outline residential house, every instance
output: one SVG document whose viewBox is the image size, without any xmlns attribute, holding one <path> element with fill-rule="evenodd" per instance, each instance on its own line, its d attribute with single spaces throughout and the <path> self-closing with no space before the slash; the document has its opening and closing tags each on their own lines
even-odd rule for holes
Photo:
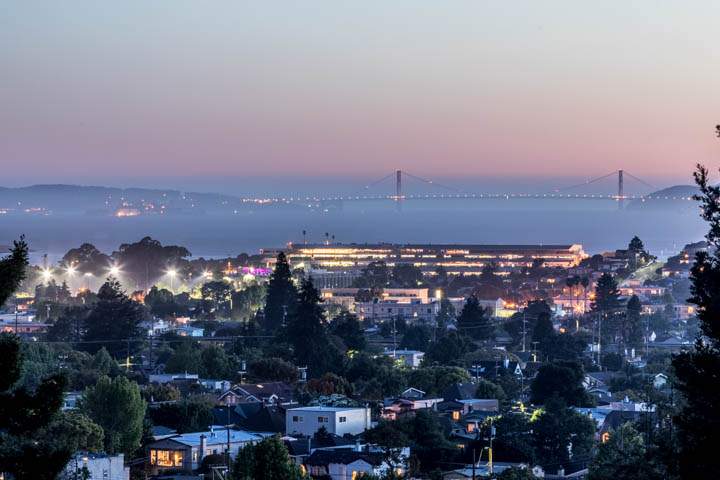
<svg viewBox="0 0 720 480">
<path fill-rule="evenodd" d="M 252 402 L 248 403 L 243 403 L 232 406 L 218 406 L 213 409 L 214 424 L 229 424 L 246 431 L 255 432 L 285 434 L 285 409 L 279 405 L 269 405 L 259 402 Z"/>
<path fill-rule="evenodd" d="M 108 455 L 99 453 L 77 452 L 70 460 L 61 474 L 61 478 L 84 478 L 108 480 L 129 480 L 130 476 L 130 469 L 124 465 L 124 454 Z"/>
<path fill-rule="evenodd" d="M 294 403 L 293 387 L 283 382 L 266 382 L 268 383 L 248 384 L 239 384 L 235 385 L 220 395 L 217 400 L 218 404 L 227 405 L 236 405 L 242 403 L 246 403 L 259 402 L 267 404 L 277 404 L 286 405 Z"/>
<path fill-rule="evenodd" d="M 260 435 L 241 430 L 227 430 L 223 427 L 217 426 L 212 426 L 209 431 L 180 434 L 160 439 L 150 443 L 146 447 L 148 462 L 154 475 L 166 471 L 185 471 L 190 472 L 197 469 L 201 464 L 203 457 L 214 454 L 222 454 L 229 450 L 230 456 L 234 458 L 240 449 L 247 445 L 259 442 L 264 437 Z"/>
<path fill-rule="evenodd" d="M 401 364 L 406 367 L 413 368 L 418 368 L 420 365 L 425 354 L 424 352 L 415 350 L 397 349 L 399 350 L 384 350 L 383 355 L 393 358 L 396 362 Z"/>
<path fill-rule="evenodd" d="M 392 467 L 385 460 L 385 455 L 380 451 L 371 451 L 352 449 L 323 449 L 314 451 L 304 462 L 308 473 L 314 477 L 328 478 L 332 480 L 343 480 L 354 479 L 363 474 L 378 476 L 384 476 Z M 402 466 L 395 467 L 395 473 L 402 476 L 405 471 L 403 460 Z M 409 448 L 404 448 L 400 455 L 405 460 L 409 455 Z"/>
<path fill-rule="evenodd" d="M 286 433 L 292 435 L 298 434 L 312 437 L 322 426 L 329 433 L 341 436 L 348 434 L 355 435 L 360 434 L 371 427 L 370 408 L 366 407 L 340 407 L 318 406 L 308 406 L 286 409 Z"/>
<path fill-rule="evenodd" d="M 390 420 L 395 420 L 402 416 L 410 414 L 414 414 L 415 411 L 422 409 L 431 409 L 435 408 L 437 404 L 443 401 L 443 398 L 410 398 L 398 397 L 400 398 L 389 399 L 385 399 L 383 411 L 381 415 L 383 419 Z"/>
</svg>

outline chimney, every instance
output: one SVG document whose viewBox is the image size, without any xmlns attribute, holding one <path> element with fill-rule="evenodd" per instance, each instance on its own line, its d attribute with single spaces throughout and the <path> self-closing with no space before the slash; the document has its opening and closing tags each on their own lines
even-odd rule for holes
<svg viewBox="0 0 720 480">
<path fill-rule="evenodd" d="M 198 456 L 198 464 L 200 464 L 205 455 L 205 452 L 207 448 L 207 438 L 203 433 L 200 437 L 200 450 Z"/>
</svg>

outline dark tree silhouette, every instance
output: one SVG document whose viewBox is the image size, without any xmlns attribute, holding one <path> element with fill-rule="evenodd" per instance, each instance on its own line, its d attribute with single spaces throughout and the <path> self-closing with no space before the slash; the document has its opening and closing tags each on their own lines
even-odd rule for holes
<svg viewBox="0 0 720 480">
<path fill-rule="evenodd" d="M 10 254 L 0 260 L 0 306 L 2 306 L 21 284 L 25 277 L 28 263 L 28 246 L 23 237 L 19 240 L 15 241 Z"/>
<path fill-rule="evenodd" d="M 286 257 L 284 253 L 280 252 L 277 257 L 275 268 L 268 282 L 264 312 L 263 328 L 270 333 L 275 331 L 282 326 L 291 310 L 296 298 L 297 291 L 293 283 L 290 267 Z"/>
<path fill-rule="evenodd" d="M 481 306 L 477 297 L 473 295 L 468 298 L 460 314 L 457 319 L 457 327 L 460 332 L 475 339 L 482 340 L 490 339 L 494 337 L 494 327 L 485 309 Z"/>
<path fill-rule="evenodd" d="M 707 251 L 698 252 L 691 270 L 692 294 L 690 301 L 698 306 L 698 317 L 703 337 L 697 340 L 692 350 L 678 354 L 673 359 L 673 366 L 676 377 L 675 388 L 681 395 L 680 409 L 674 417 L 679 445 L 679 453 L 673 456 L 678 459 L 681 478 L 708 479 L 720 479 L 720 464 L 715 457 L 715 447 L 720 441 L 720 411 L 716 408 L 720 403 L 720 386 L 718 382 L 720 375 L 720 187 L 712 185 L 706 168 L 698 164 L 694 177 L 701 193 L 695 197 L 700 201 L 702 218 L 710 225 L 706 238 L 710 247 Z"/>
</svg>

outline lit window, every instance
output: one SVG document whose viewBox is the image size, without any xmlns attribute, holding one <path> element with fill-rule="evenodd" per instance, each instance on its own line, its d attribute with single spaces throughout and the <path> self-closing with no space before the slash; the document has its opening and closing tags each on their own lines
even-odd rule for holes
<svg viewBox="0 0 720 480">
<path fill-rule="evenodd" d="M 452 414 L 452 419 L 456 421 L 458 421 L 460 418 L 460 412 L 458 411 L 453 411 Z"/>
<path fill-rule="evenodd" d="M 150 456 L 151 464 L 163 467 L 181 467 L 183 463 L 183 452 L 179 451 L 161 450 L 150 450 Z"/>
</svg>

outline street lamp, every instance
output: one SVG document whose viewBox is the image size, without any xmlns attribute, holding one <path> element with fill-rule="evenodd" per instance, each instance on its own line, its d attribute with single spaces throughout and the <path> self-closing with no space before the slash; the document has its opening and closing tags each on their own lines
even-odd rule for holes
<svg viewBox="0 0 720 480">
<path fill-rule="evenodd" d="M 167 272 L 167 274 L 170 278 L 170 289 L 174 294 L 174 279 L 177 274 L 177 271 L 174 269 L 170 269 Z"/>
<path fill-rule="evenodd" d="M 44 268 L 41 274 L 45 282 L 49 282 L 52 276 L 52 270 L 48 268 Z"/>
<path fill-rule="evenodd" d="M 119 275 L 120 271 L 120 270 L 119 266 L 115 265 L 113 265 L 109 270 L 109 274 L 114 277 L 116 277 Z"/>
</svg>

